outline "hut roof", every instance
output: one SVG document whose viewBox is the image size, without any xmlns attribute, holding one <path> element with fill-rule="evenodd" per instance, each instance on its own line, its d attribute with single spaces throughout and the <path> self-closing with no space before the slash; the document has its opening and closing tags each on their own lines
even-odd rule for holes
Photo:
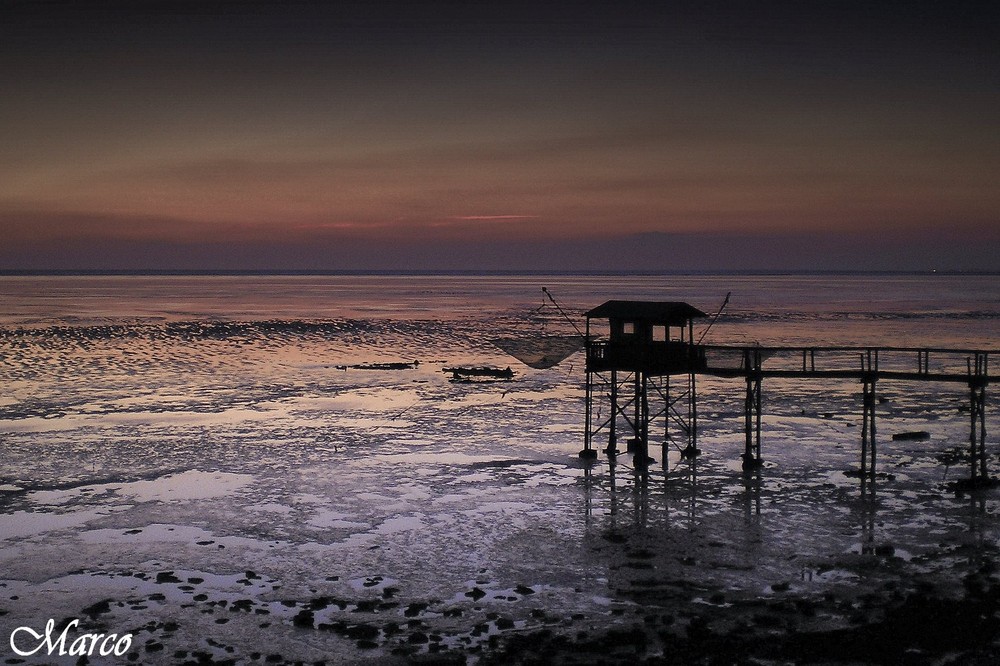
<svg viewBox="0 0 1000 666">
<path fill-rule="evenodd" d="M 641 301 L 609 300 L 586 313 L 587 318 L 604 318 L 620 320 L 639 321 L 656 325 L 679 326 L 687 324 L 691 319 L 705 317 L 709 315 L 685 302 L 663 302 Z"/>
</svg>

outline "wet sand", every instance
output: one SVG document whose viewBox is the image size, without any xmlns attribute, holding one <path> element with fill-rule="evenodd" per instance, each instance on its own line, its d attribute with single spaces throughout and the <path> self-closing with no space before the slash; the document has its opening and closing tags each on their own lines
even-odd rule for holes
<svg viewBox="0 0 1000 666">
<path fill-rule="evenodd" d="M 624 455 L 613 468 L 602 462 L 589 469 L 574 461 L 461 459 L 430 455 L 414 461 L 425 483 L 385 484 L 378 492 L 384 506 L 406 499 L 373 520 L 354 507 L 322 508 L 322 497 L 297 492 L 294 502 L 253 497 L 263 480 L 251 474 L 189 471 L 143 480 L 7 494 L 49 506 L 49 512 L 6 516 L 5 574 L 0 584 L 0 629 L 81 619 L 78 633 L 133 633 L 133 648 L 124 659 L 142 663 L 636 663 L 988 663 L 1000 653 L 995 490 L 958 498 L 941 487 L 886 480 L 863 494 L 856 479 L 816 484 L 772 468 L 751 479 L 704 461 L 676 464 L 665 478 L 655 471 L 645 483 L 632 472 Z M 935 507 L 933 538 L 914 539 L 927 525 L 890 525 L 899 511 L 920 513 Z M 913 493 L 916 503 L 904 509 L 894 499 Z M 810 503 L 812 513 L 793 516 L 802 500 Z M 296 533 L 307 523 L 317 531 L 310 539 Z M 801 536 L 786 542 L 783 529 Z"/>
<path fill-rule="evenodd" d="M 715 379 L 700 383 L 700 459 L 683 462 L 675 445 L 643 484 L 626 456 L 585 466 L 577 456 L 582 443 L 582 380 L 578 356 L 545 371 L 516 367 L 512 381 L 455 383 L 444 368 L 512 365 L 488 340 L 497 328 L 514 329 L 514 319 L 482 321 L 478 312 L 453 320 L 148 321 L 7 327 L 0 337 L 0 367 L 6 382 L 0 405 L 0 663 L 18 663 L 6 643 L 13 628 L 80 619 L 79 632 L 133 632 L 135 639 L 127 656 L 90 663 L 637 663 L 994 663 L 997 656 L 998 490 L 958 496 L 947 485 L 967 473 L 959 451 L 968 443 L 967 397 L 960 388 L 881 385 L 879 476 L 873 487 L 848 474 L 858 467 L 861 411 L 860 386 L 778 382 L 765 386 L 764 468 L 749 480 L 742 474 L 742 386 Z M 803 317 L 793 337 L 807 340 L 826 325 Z M 893 434 L 920 430 L 927 438 L 892 440 Z M 989 468 L 1000 469 L 991 438 Z"/>
</svg>

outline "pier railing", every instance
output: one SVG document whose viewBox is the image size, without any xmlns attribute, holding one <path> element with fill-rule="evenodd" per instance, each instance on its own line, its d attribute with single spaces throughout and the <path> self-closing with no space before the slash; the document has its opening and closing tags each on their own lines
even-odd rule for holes
<svg viewBox="0 0 1000 666">
<path fill-rule="evenodd" d="M 704 345 L 705 366 L 700 372 L 704 374 L 727 377 L 745 377 L 752 374 L 764 377 L 818 377 L 863 379 L 875 372 L 881 379 L 920 380 L 968 383 L 972 381 L 989 380 L 989 356 L 1000 356 L 1000 351 L 934 348 L 900 347 L 852 347 L 828 346 L 783 347 Z"/>
<path fill-rule="evenodd" d="M 675 341 L 643 341 L 631 342 L 621 341 L 591 340 L 587 346 L 587 367 L 594 372 L 614 369 L 637 370 L 654 374 L 671 374 L 703 371 L 705 367 L 704 347 Z"/>
</svg>

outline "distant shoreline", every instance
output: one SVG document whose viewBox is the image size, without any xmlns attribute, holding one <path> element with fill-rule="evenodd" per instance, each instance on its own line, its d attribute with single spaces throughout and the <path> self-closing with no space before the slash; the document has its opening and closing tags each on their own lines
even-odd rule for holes
<svg viewBox="0 0 1000 666">
<path fill-rule="evenodd" d="M 366 269 L 334 270 L 234 269 L 228 270 L 192 269 L 0 269 L 0 277 L 72 277 L 76 276 L 117 277 L 169 276 L 186 277 L 267 276 L 332 276 L 529 276 L 753 276 L 996 276 L 1000 276 L 1000 271 L 974 270 L 970 271 L 954 270 L 723 270 L 635 270 L 628 271 L 608 270 L 496 270 Z"/>
</svg>

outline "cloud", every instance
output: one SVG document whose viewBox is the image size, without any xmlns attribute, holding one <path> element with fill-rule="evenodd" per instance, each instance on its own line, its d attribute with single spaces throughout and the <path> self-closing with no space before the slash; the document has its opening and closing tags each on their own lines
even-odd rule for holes
<svg viewBox="0 0 1000 666">
<path fill-rule="evenodd" d="M 464 221 L 491 221 L 518 220 L 537 219 L 541 216 L 535 215 L 471 215 L 467 216 L 456 216 L 449 219 L 453 220 Z"/>
</svg>

